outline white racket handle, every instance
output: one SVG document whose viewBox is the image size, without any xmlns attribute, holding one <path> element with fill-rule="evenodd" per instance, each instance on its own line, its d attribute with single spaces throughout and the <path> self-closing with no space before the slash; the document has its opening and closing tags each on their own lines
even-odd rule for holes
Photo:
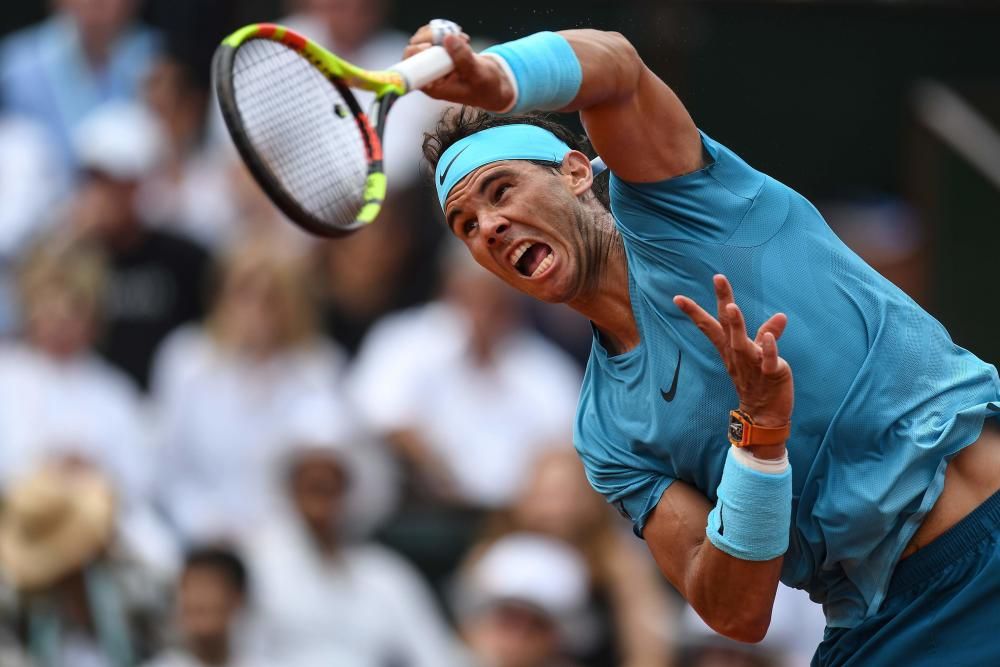
<svg viewBox="0 0 1000 667">
<path fill-rule="evenodd" d="M 454 63 L 443 46 L 432 46 L 431 47 L 404 60 L 387 69 L 400 73 L 407 82 L 407 91 L 418 89 L 450 73 L 454 68 Z"/>
</svg>

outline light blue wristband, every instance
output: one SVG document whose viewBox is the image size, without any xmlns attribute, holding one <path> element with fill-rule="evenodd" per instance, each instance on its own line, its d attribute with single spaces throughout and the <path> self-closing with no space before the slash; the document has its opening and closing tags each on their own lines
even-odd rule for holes
<svg viewBox="0 0 1000 667">
<path fill-rule="evenodd" d="M 535 110 L 556 110 L 567 106 L 578 94 L 582 80 L 582 69 L 579 61 L 571 46 L 565 38 L 555 32 L 540 32 L 520 39 L 486 48 L 482 53 L 497 55 L 506 62 L 516 81 L 517 97 L 514 107 L 508 112 L 517 113 Z"/>
<path fill-rule="evenodd" d="M 706 532 L 708 538 L 714 546 L 737 559 L 752 561 L 766 561 L 783 555 L 788 547 L 791 516 L 792 492 L 792 476 L 790 466 L 780 473 L 760 472 L 745 465 L 734 456 L 735 448 L 730 448 L 717 492 L 718 498 L 716 506 L 709 514 Z"/>
</svg>

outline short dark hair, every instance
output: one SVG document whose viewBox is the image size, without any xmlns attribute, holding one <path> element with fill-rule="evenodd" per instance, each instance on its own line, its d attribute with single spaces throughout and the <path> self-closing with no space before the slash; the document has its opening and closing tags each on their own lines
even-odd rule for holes
<svg viewBox="0 0 1000 667">
<path fill-rule="evenodd" d="M 234 550 L 221 546 L 207 546 L 194 548 L 188 552 L 185 558 L 184 572 L 199 568 L 206 568 L 214 571 L 227 580 L 236 592 L 242 595 L 247 594 L 248 584 L 248 576 L 246 568 L 241 558 Z"/>
<path fill-rule="evenodd" d="M 444 112 L 432 132 L 425 133 L 422 147 L 424 156 L 433 171 L 445 151 L 453 144 L 468 136 L 490 128 L 516 124 L 527 124 L 540 127 L 550 132 L 574 150 L 580 151 L 592 159 L 596 154 L 586 135 L 578 135 L 549 115 L 542 113 L 496 115 L 476 108 L 464 106 L 458 109 L 450 109 Z M 592 191 L 605 208 L 610 209 L 606 177 L 595 178 Z M 547 168 L 558 169 L 559 163 L 546 161 L 530 160 L 530 162 Z"/>
</svg>

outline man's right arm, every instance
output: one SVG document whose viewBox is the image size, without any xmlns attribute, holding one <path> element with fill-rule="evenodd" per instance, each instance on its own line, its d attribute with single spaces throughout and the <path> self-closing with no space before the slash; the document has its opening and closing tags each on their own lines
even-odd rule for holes
<svg viewBox="0 0 1000 667">
<path fill-rule="evenodd" d="M 782 564 L 782 557 L 764 561 L 749 561 L 736 558 L 715 547 L 706 537 L 706 525 L 712 506 L 706 497 L 693 487 L 681 481 L 674 481 L 665 491 L 646 523 L 643 536 L 661 571 L 707 624 L 722 635 L 744 642 L 759 642 L 768 630 Z"/>
<path fill-rule="evenodd" d="M 718 491 L 719 500 L 714 513 L 711 504 L 697 489 L 677 480 L 665 490 L 646 522 L 642 534 L 661 570 L 709 626 L 730 638 L 750 642 L 760 641 L 767 632 L 782 565 L 784 548 L 790 527 L 791 487 L 785 442 L 763 446 L 749 446 L 729 453 Z M 753 423 L 764 428 L 784 427 L 789 423 L 795 397 L 790 365 L 778 355 L 777 343 L 788 321 L 781 312 L 764 321 L 753 340 L 748 337 L 744 317 L 735 302 L 732 288 L 725 276 L 717 275 L 712 279 L 717 298 L 718 320 L 689 298 L 677 295 L 673 302 L 712 343 L 724 363 L 739 398 L 741 411 L 753 418 Z M 748 469 L 747 463 L 770 471 L 764 472 Z M 780 472 L 764 461 L 776 462 Z"/>
</svg>

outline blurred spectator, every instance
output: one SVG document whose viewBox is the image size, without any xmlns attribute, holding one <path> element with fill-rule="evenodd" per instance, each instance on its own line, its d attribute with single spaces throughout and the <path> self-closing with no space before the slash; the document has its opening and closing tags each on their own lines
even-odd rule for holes
<svg viewBox="0 0 1000 667">
<path fill-rule="evenodd" d="M 388 0 L 290 0 L 288 4 L 294 13 L 278 21 L 305 35 L 350 62 L 367 69 L 385 69 L 400 61 L 410 36 L 405 33 L 388 28 L 385 23 Z M 416 183 L 420 175 L 422 134 L 433 126 L 445 104 L 420 93 L 400 98 L 394 107 L 391 119 L 385 129 L 384 141 L 386 174 L 393 189 L 408 187 Z M 368 108 L 374 94 L 363 91 L 356 91 L 355 95 L 363 108 Z"/>
<path fill-rule="evenodd" d="M 249 644 L 247 640 L 245 619 L 248 590 L 247 574 L 242 560 L 233 552 L 224 548 L 200 548 L 188 553 L 176 591 L 176 621 L 180 637 L 180 646 L 162 653 L 145 667 L 263 667 L 266 663 L 247 653 Z"/>
<path fill-rule="evenodd" d="M 368 425 L 391 440 L 415 472 L 420 490 L 436 500 L 480 507 L 498 507 L 510 502 L 538 455 L 553 443 L 568 441 L 580 385 L 579 370 L 563 352 L 522 325 L 518 296 L 508 287 L 476 265 L 462 248 L 449 247 L 445 262 L 445 293 L 438 302 L 387 317 L 373 328 L 360 353 L 351 384 L 351 396 Z"/>
<path fill-rule="evenodd" d="M 184 540 L 198 542 L 239 535 L 254 528 L 274 500 L 271 467 L 282 445 L 280 434 L 285 410 L 300 396 L 337 396 L 344 356 L 318 333 L 315 309 L 304 264 L 299 257 L 263 241 L 245 243 L 233 250 L 222 264 L 215 297 L 205 325 L 180 329 L 165 342 L 156 360 L 152 394 L 161 422 L 163 464 L 159 471 L 160 495 L 166 511 Z"/>
<path fill-rule="evenodd" d="M 56 12 L 46 21 L 18 32 L 5 39 L 0 49 L 0 96 L 10 111 L 41 121 L 52 134 L 61 155 L 60 163 L 68 173 L 76 165 L 71 138 L 75 127 L 91 112 L 107 101 L 135 99 L 149 67 L 159 47 L 159 39 L 153 32 L 134 23 L 137 0 L 55 0 Z"/>
<path fill-rule="evenodd" d="M 75 142 L 86 177 L 69 209 L 70 221 L 76 233 L 101 244 L 109 257 L 111 277 L 105 307 L 105 323 L 100 349 L 106 358 L 132 376 L 143 389 L 147 388 L 152 357 L 161 340 L 175 327 L 200 316 L 203 309 L 202 295 L 209 258 L 199 246 L 169 232 L 150 228 L 141 221 L 136 196 L 142 181 L 152 173 L 162 158 L 164 145 L 159 125 L 143 108 L 133 105 L 113 104 L 99 109 L 80 124 L 74 136 Z"/>
<path fill-rule="evenodd" d="M 427 259 L 435 254 L 440 229 L 429 215 L 430 205 L 418 189 L 398 189 L 392 184 L 393 194 L 386 201 L 376 223 L 357 232 L 334 242 L 317 245 L 316 250 L 320 272 L 321 294 L 325 329 L 353 355 L 357 352 L 365 335 L 380 318 L 389 312 L 424 303 L 432 296 L 438 278 Z M 256 193 L 261 191 L 253 184 Z"/>
<path fill-rule="evenodd" d="M 770 628 L 763 641 L 755 645 L 744 644 L 719 635 L 706 625 L 690 607 L 685 608 L 682 619 L 683 652 L 685 656 L 684 667 L 744 666 L 749 667 L 807 667 L 823 637 L 825 629 L 825 618 L 821 606 L 811 601 L 804 591 L 779 585 L 772 613 Z"/>
<path fill-rule="evenodd" d="M 0 267 L 7 264 L 56 220 L 51 208 L 66 194 L 68 183 L 61 180 L 56 151 L 46 129 L 33 119 L 15 115 L 0 115 L 0 168 L 0 200 L 5 204 L 0 210 Z"/>
<path fill-rule="evenodd" d="M 25 257 L 19 276 L 19 289 L 23 318 L 22 340 L 0 349 L 0 467 L 0 484 L 27 472 L 48 458 L 68 456 L 88 461 L 109 475 L 124 502 L 143 502 L 149 489 L 149 437 L 135 387 L 124 375 L 95 356 L 91 349 L 98 330 L 106 273 L 102 257 L 91 248 L 68 241 L 65 237 L 53 237 Z"/>
<path fill-rule="evenodd" d="M 107 481 L 91 468 L 79 464 L 45 468 L 17 482 L 9 488 L 0 525 L 0 575 L 17 591 L 17 630 L 36 667 L 130 667 L 151 646 L 153 609 L 137 602 L 152 597 L 140 572 L 113 558 L 112 551 L 116 509 L 113 491 Z"/>
<path fill-rule="evenodd" d="M 663 667 L 669 663 L 668 658 L 675 634 L 675 619 L 665 585 L 652 562 L 602 497 L 590 488 L 577 455 L 568 448 L 545 453 L 539 458 L 512 507 L 495 514 L 487 525 L 486 539 L 470 553 L 473 562 L 497 540 L 508 534 L 526 531 L 558 539 L 574 548 L 586 563 L 588 580 L 586 613 L 579 616 L 577 624 L 566 627 L 566 645 L 572 656 L 584 664 L 596 667 L 612 664 L 624 667 Z"/>
<path fill-rule="evenodd" d="M 165 144 L 164 159 L 154 177 L 146 181 L 138 195 L 144 221 L 189 237 L 209 247 L 216 247 L 230 242 L 241 224 L 231 200 L 232 195 L 227 173 L 230 161 L 237 161 L 234 151 L 208 147 L 204 137 L 208 98 L 202 80 L 184 60 L 168 55 L 160 58 L 154 63 L 145 82 L 144 100 L 164 131 Z"/>
<path fill-rule="evenodd" d="M 504 537 L 488 547 L 457 582 L 456 603 L 460 628 L 476 665 L 483 667 L 569 667 L 574 664 L 565 657 L 566 624 L 571 624 L 584 605 L 587 593 L 587 567 L 578 553 L 558 540 L 528 533 L 515 533 Z"/>
<path fill-rule="evenodd" d="M 361 456 L 367 451 L 357 449 L 350 435 L 320 403 L 307 401 L 290 411 L 287 437 L 291 445 L 277 471 L 281 474 L 287 498 L 268 525 L 250 534 L 247 547 L 261 629 L 260 637 L 272 651 L 270 664 L 303 667 L 341 665 L 356 667 L 450 667 L 457 664 L 456 646 L 425 583 L 411 566 L 392 552 L 371 542 L 348 542 L 344 537 L 351 529 L 350 497 L 362 482 Z"/>
</svg>

